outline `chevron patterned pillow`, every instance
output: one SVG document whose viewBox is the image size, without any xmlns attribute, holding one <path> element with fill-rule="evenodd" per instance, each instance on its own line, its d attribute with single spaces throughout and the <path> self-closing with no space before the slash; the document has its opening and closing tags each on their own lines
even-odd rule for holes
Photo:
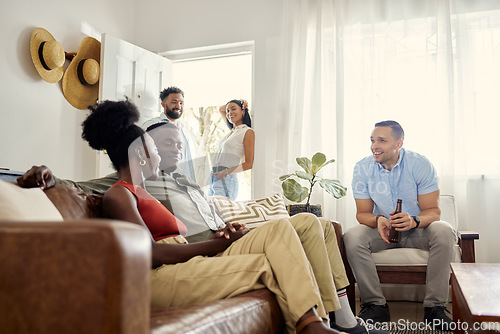
<svg viewBox="0 0 500 334">
<path fill-rule="evenodd" d="M 247 228 L 251 229 L 261 225 L 266 222 L 274 219 L 283 218 L 290 218 L 287 211 L 282 195 L 278 193 L 266 198 L 244 201 L 233 201 L 226 197 L 220 196 L 214 196 L 210 197 L 215 207 L 218 214 L 225 223 L 230 223 L 237 222 L 246 224 Z"/>
</svg>

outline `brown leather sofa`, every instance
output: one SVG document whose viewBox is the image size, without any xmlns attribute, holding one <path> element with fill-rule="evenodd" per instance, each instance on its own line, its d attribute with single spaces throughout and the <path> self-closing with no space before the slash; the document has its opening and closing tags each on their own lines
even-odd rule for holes
<svg viewBox="0 0 500 334">
<path fill-rule="evenodd" d="M 64 217 L 64 222 L 0 222 L 0 333 L 134 333 L 274 333 L 283 331 L 284 321 L 274 295 L 267 289 L 256 290 L 233 298 L 184 308 L 151 308 L 149 300 L 151 252 L 149 235 L 141 228 L 130 223 L 100 219 L 101 195 L 88 195 L 79 190 L 62 185 L 58 185 L 44 192 Z M 341 226 L 335 223 L 338 240 L 341 240 Z"/>
</svg>

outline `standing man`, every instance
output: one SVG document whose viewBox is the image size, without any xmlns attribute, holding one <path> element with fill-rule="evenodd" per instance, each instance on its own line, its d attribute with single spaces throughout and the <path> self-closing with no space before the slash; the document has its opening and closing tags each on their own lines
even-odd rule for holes
<svg viewBox="0 0 500 334">
<path fill-rule="evenodd" d="M 358 285 L 362 305 L 359 316 L 368 323 L 390 321 L 390 313 L 384 297 L 371 253 L 391 248 L 405 247 L 429 250 L 429 258 L 427 268 L 426 296 L 423 303 L 425 308 L 424 320 L 439 329 L 451 325 L 451 320 L 445 313 L 448 296 L 450 273 L 450 263 L 453 259 L 454 247 L 457 241 L 456 231 L 446 222 L 440 221 L 439 192 L 437 173 L 428 159 L 420 154 L 403 149 L 404 132 L 400 124 L 394 121 L 383 121 L 376 124 L 370 138 L 372 155 L 361 160 L 355 166 L 353 175 L 352 186 L 357 210 L 356 215 L 359 225 L 349 229 L 344 236 L 347 255 Z M 391 225 L 401 232 L 401 241 L 396 244 L 389 244 L 388 235 Z M 402 212 L 394 215 L 397 199 L 402 199 Z"/>
<path fill-rule="evenodd" d="M 145 130 L 150 126 L 157 123 L 171 123 L 179 128 L 184 140 L 184 147 L 183 152 L 184 163 L 180 164 L 178 167 L 184 174 L 189 176 L 192 180 L 196 181 L 195 171 L 193 162 L 193 158 L 189 144 L 190 142 L 189 137 L 182 124 L 179 120 L 183 113 L 184 99 L 184 92 L 178 87 L 171 86 L 161 92 L 159 97 L 164 111 L 160 116 L 151 119 L 144 122 L 142 126 Z"/>
</svg>

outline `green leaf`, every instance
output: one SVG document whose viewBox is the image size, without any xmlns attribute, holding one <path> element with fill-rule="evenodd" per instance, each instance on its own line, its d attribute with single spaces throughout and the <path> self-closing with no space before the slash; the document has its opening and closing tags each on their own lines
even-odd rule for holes
<svg viewBox="0 0 500 334">
<path fill-rule="evenodd" d="M 316 174 L 321 168 L 324 164 L 326 160 L 326 156 L 322 153 L 318 152 L 312 157 L 312 166 L 311 170 L 313 174 Z"/>
<path fill-rule="evenodd" d="M 293 202 L 297 202 L 298 203 L 304 200 L 308 195 L 308 189 L 302 186 L 296 181 L 293 179 L 286 179 L 282 184 L 283 193 L 285 197 L 289 200 Z"/>
<path fill-rule="evenodd" d="M 302 179 L 310 181 L 311 179 L 312 181 L 312 175 L 308 173 L 302 171 L 298 171 L 294 174 L 298 177 Z"/>
<path fill-rule="evenodd" d="M 339 180 L 323 179 L 319 181 L 318 181 L 321 187 L 328 193 L 337 199 L 338 199 L 346 195 L 347 188 L 343 187 Z"/>
<path fill-rule="evenodd" d="M 278 178 L 280 179 L 278 180 L 283 181 L 287 179 L 293 175 L 295 174 L 285 174 L 287 175 L 283 175 Z"/>
<path fill-rule="evenodd" d="M 301 158 L 296 158 L 296 161 L 298 165 L 302 167 L 305 171 L 306 173 L 310 173 L 311 175 L 311 169 L 312 163 L 310 159 L 306 157 L 299 157 Z"/>
<path fill-rule="evenodd" d="M 335 159 L 330 159 L 332 160 L 328 160 L 328 161 L 324 163 L 322 167 L 323 167 L 331 163 L 335 162 Z"/>
</svg>

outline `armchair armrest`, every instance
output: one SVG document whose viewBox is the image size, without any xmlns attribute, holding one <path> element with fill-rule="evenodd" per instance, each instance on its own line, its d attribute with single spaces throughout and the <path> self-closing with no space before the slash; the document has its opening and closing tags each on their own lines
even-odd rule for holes
<svg viewBox="0 0 500 334">
<path fill-rule="evenodd" d="M 132 224 L 107 220 L 85 219 L 71 222 L 0 222 L 0 328 L 7 333 L 147 333 L 149 329 L 149 300 L 151 257 L 151 242 L 147 232 L 140 227 Z"/>
<path fill-rule="evenodd" d="M 475 247 L 474 240 L 479 239 L 479 233 L 472 231 L 458 231 L 459 245 L 461 249 L 462 255 L 462 263 L 475 263 Z"/>
</svg>

